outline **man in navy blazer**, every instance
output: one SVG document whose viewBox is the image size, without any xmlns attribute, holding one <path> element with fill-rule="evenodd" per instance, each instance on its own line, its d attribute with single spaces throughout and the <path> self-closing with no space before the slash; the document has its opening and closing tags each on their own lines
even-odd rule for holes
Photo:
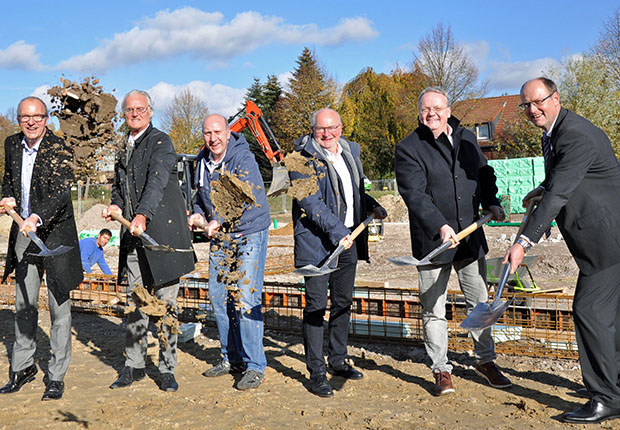
<svg viewBox="0 0 620 430">
<path fill-rule="evenodd" d="M 562 108 L 557 87 L 553 81 L 545 78 L 536 78 L 525 83 L 521 89 L 521 107 L 534 125 L 543 129 L 543 152 L 545 156 L 545 181 L 524 198 L 524 205 L 533 197 L 541 194 L 542 198 L 517 243 L 509 249 L 504 260 L 510 261 L 513 274 L 521 262 L 526 251 L 539 240 L 554 218 L 579 268 L 579 274 L 573 303 L 574 319 L 583 379 L 591 398 L 585 405 L 575 411 L 564 413 L 561 418 L 566 422 L 595 423 L 620 416 L 620 386 L 618 382 L 620 355 L 620 223 L 620 167 L 608 138 L 603 131 L 581 116 Z"/>
</svg>

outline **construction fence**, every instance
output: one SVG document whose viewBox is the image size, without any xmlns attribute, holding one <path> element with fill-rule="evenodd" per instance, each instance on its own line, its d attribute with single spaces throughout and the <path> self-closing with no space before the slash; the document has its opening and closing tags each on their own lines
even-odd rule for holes
<svg viewBox="0 0 620 430">
<path fill-rule="evenodd" d="M 511 305 L 492 330 L 497 352 L 513 355 L 560 358 L 577 358 L 578 354 L 572 315 L 572 295 L 561 293 L 542 293 L 504 292 L 504 299 L 512 301 Z M 418 344 L 423 343 L 423 332 L 419 291 L 415 288 L 394 288 L 385 283 L 356 281 L 354 292 L 350 329 L 350 338 L 364 341 Z M 269 330 L 300 333 L 305 299 L 304 285 L 300 283 L 265 282 L 262 299 L 265 327 Z M 115 276 L 97 275 L 88 275 L 78 290 L 71 292 L 74 310 L 120 316 L 124 313 L 125 297 L 125 285 L 117 285 Z M 184 322 L 200 321 L 215 324 L 208 293 L 208 279 L 190 276 L 182 278 L 178 301 L 182 309 L 180 319 Z M 450 290 L 445 312 L 448 320 L 450 349 L 454 351 L 467 351 L 472 349 L 472 343 L 468 332 L 458 326 L 466 316 L 465 300 L 461 292 Z"/>
</svg>

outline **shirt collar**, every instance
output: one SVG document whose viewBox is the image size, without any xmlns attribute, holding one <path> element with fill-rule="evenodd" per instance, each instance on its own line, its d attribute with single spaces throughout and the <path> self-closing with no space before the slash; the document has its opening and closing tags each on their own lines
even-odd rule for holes
<svg viewBox="0 0 620 430">
<path fill-rule="evenodd" d="M 26 141 L 25 136 L 22 140 L 22 145 L 27 152 L 30 153 L 38 152 L 40 145 L 43 139 L 43 137 L 42 137 L 34 144 L 32 148 L 29 147 Z"/>
<path fill-rule="evenodd" d="M 554 120 L 551 126 L 547 132 L 545 134 L 550 137 L 551 137 L 551 134 L 557 120 L 559 116 L 559 113 Z"/>
</svg>

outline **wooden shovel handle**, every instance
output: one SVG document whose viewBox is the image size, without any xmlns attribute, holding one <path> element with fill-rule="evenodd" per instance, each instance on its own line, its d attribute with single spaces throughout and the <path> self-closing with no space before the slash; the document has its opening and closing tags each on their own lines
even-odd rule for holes
<svg viewBox="0 0 620 430">
<path fill-rule="evenodd" d="M 110 211 L 110 216 L 115 220 L 119 222 L 125 227 L 129 230 L 130 228 L 131 222 L 126 219 L 122 216 L 122 214 L 115 211 Z M 143 230 L 136 226 L 135 231 L 139 237 L 143 232 Z"/>
<path fill-rule="evenodd" d="M 478 220 L 459 232 L 456 236 L 459 241 L 466 237 L 488 221 L 493 217 L 492 213 L 488 213 Z M 452 239 L 450 240 L 454 243 Z"/>
<path fill-rule="evenodd" d="M 14 206 L 12 206 L 5 204 L 4 209 L 8 215 L 10 215 L 13 220 L 17 223 L 18 227 L 22 228 L 21 227 L 24 221 L 22 217 L 14 210 Z M 26 233 L 29 233 L 32 229 L 27 225 L 25 229 L 24 229 Z"/>
</svg>

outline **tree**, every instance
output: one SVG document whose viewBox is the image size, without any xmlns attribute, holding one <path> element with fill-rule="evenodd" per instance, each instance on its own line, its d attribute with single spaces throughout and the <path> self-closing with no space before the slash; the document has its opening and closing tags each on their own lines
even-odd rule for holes
<svg viewBox="0 0 620 430">
<path fill-rule="evenodd" d="M 305 48 L 297 60 L 297 66 L 289 83 L 289 88 L 278 101 L 275 106 L 273 117 L 274 131 L 283 147 L 289 153 L 292 149 L 294 140 L 300 136 L 311 132 L 311 117 L 313 112 L 322 108 L 333 106 L 335 97 L 335 83 L 326 74 L 318 63 L 313 52 Z"/>
<path fill-rule="evenodd" d="M 366 68 L 344 86 L 339 109 L 344 126 L 342 134 L 361 144 L 362 160 L 366 175 L 371 178 L 380 178 L 393 177 L 393 160 L 395 145 L 416 127 L 416 109 L 407 108 L 423 88 L 421 77 L 397 69 L 389 75 L 375 73 L 372 68 Z"/>
<path fill-rule="evenodd" d="M 553 69 L 549 72 L 556 78 L 563 108 L 567 108 L 586 118 L 605 132 L 612 143 L 616 154 L 620 156 L 620 124 L 618 120 L 620 116 L 620 93 L 614 76 L 606 64 L 601 62 L 599 55 L 587 55 L 580 57 L 571 57 L 563 65 L 562 69 Z"/>
<path fill-rule="evenodd" d="M 620 87 L 620 7 L 614 13 L 607 21 L 603 23 L 603 29 L 600 37 L 597 43 L 592 51 L 599 56 L 599 58 L 604 64 L 615 81 L 616 87 Z"/>
<path fill-rule="evenodd" d="M 162 124 L 162 129 L 168 133 L 178 153 L 187 153 L 191 154 L 196 153 L 203 144 L 202 133 L 202 123 L 208 112 L 208 109 L 205 103 L 197 97 L 193 95 L 189 89 L 185 89 L 180 93 L 175 96 L 170 106 L 164 112 L 161 120 Z"/>
<path fill-rule="evenodd" d="M 267 122 L 271 124 L 273 115 L 275 108 L 276 104 L 281 97 L 283 92 L 282 87 L 278 79 L 275 75 L 268 75 L 266 83 L 263 86 L 263 97 L 262 104 L 258 106 L 260 107 L 264 115 Z"/>
<path fill-rule="evenodd" d="M 425 86 L 438 86 L 444 89 L 448 95 L 450 103 L 461 100 L 482 97 L 486 92 L 487 82 L 479 82 L 479 72 L 474 62 L 465 52 L 463 47 L 455 41 L 450 25 L 446 29 L 441 23 L 432 29 L 431 33 L 422 37 L 418 44 L 418 55 L 414 55 L 414 67 L 416 67 L 428 77 Z"/>
<path fill-rule="evenodd" d="M 5 115 L 0 114 L 0 174 L 4 174 L 4 142 L 7 137 L 16 133 L 19 131 L 19 126 L 15 119 L 11 119 L 16 117 L 12 111 L 13 115 L 12 116 L 10 112 Z"/>
<path fill-rule="evenodd" d="M 537 157 L 542 155 L 541 142 L 541 131 L 528 120 L 525 114 L 521 114 L 518 120 L 509 122 L 502 127 L 502 132 L 494 137 L 495 149 L 507 158 Z"/>
</svg>

